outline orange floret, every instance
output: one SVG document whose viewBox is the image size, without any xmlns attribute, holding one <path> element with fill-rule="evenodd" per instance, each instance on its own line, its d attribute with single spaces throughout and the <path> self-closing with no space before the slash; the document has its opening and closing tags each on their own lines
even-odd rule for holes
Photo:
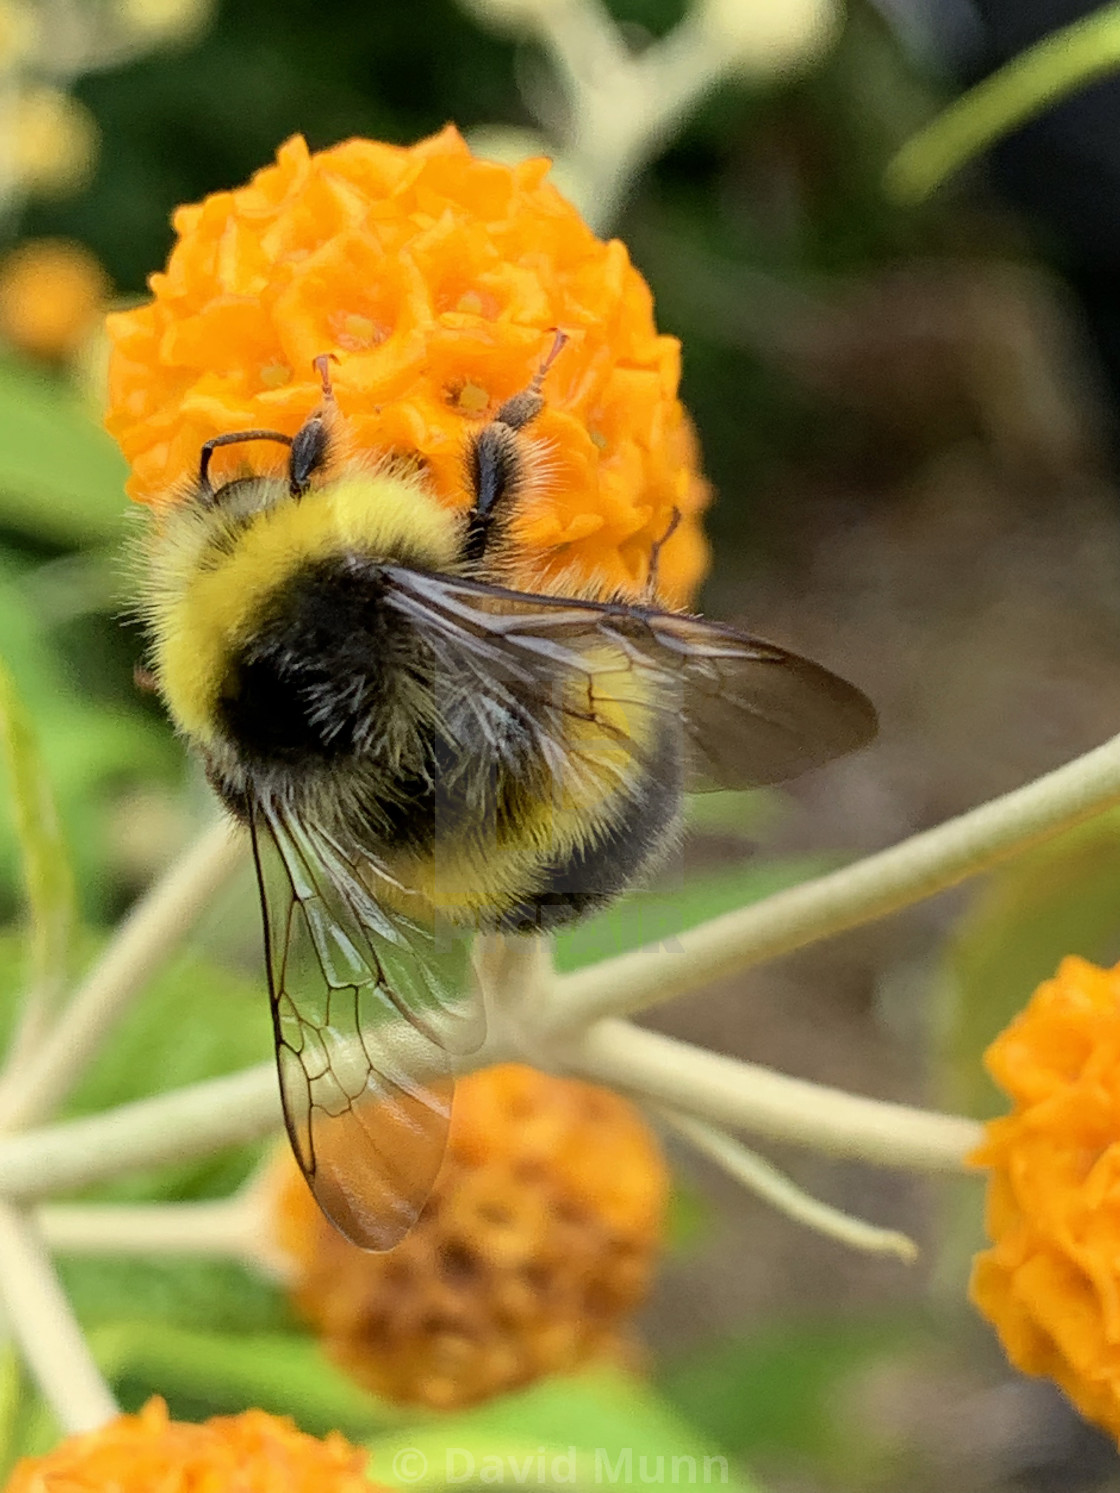
<svg viewBox="0 0 1120 1493">
<path fill-rule="evenodd" d="M 571 1370 L 592 1358 L 627 1354 L 620 1327 L 646 1294 L 659 1248 L 667 1194 L 667 1173 L 655 1140 L 633 1106 L 610 1091 L 515 1064 L 471 1074 L 458 1084 L 447 1156 L 432 1197 L 415 1228 L 391 1254 L 367 1254 L 347 1242 L 325 1221 L 287 1156 L 276 1211 L 279 1244 L 294 1262 L 295 1303 L 323 1336 L 328 1352 L 368 1388 L 387 1399 L 447 1409 L 480 1401 L 549 1374 Z"/>
<path fill-rule="evenodd" d="M 1015 1102 L 1012 1113 L 987 1124 L 987 1138 L 972 1160 L 989 1168 L 987 1230 L 993 1247 L 976 1257 L 971 1286 L 972 1301 L 994 1323 L 1009 1358 L 1020 1370 L 1054 1379 L 1083 1414 L 1120 1438 L 1120 965 L 1108 971 L 1073 956 L 1062 961 L 1055 978 L 1040 985 L 1024 1012 L 990 1045 L 985 1060 L 990 1073 Z"/>
<path fill-rule="evenodd" d="M 519 531 L 527 584 L 595 585 L 635 593 L 645 584 L 651 553 L 679 509 L 683 519 L 660 556 L 660 591 L 675 605 L 687 601 L 705 570 L 707 554 L 698 517 L 707 499 L 690 422 L 678 399 L 680 344 L 656 332 L 649 290 L 619 241 L 600 242 L 545 178 L 550 163 L 536 158 L 512 168 L 474 158 L 451 126 L 409 149 L 357 139 L 315 154 L 296 136 L 244 187 L 177 210 L 173 220 L 178 237 L 165 273 L 151 276 L 152 302 L 107 320 L 112 347 L 108 425 L 133 468 L 128 491 L 140 501 L 159 503 L 197 470 L 200 445 L 213 435 L 264 426 L 292 434 L 319 402 L 313 358 L 333 351 L 332 379 L 357 450 L 421 460 L 437 494 L 450 505 L 467 504 L 463 456 L 470 435 L 510 396 L 528 384 L 559 326 L 571 339 L 546 379 L 546 408 L 530 428 L 538 459 L 531 490 L 522 497 Z M 214 460 L 218 474 L 239 471 L 246 454 L 235 447 Z"/>
<path fill-rule="evenodd" d="M 10 344 L 34 356 L 50 360 L 63 359 L 74 353 L 94 329 L 110 292 L 109 279 L 97 259 L 80 244 L 64 240 L 40 239 L 25 241 L 0 263 L 0 336 Z"/>
<path fill-rule="evenodd" d="M 256 1408 L 229 1418 L 214 1418 L 200 1425 L 170 1421 L 164 1401 L 153 1397 L 139 1414 L 122 1416 L 98 1430 L 69 1437 L 47 1455 L 22 1460 L 12 1472 L 4 1493 L 137 1493 L 207 1493 L 230 1489 L 240 1493 L 375 1493 L 377 1487 L 363 1475 L 369 1454 L 350 1445 L 337 1431 L 320 1440 L 300 1432 L 289 1419 L 273 1417 Z"/>
</svg>

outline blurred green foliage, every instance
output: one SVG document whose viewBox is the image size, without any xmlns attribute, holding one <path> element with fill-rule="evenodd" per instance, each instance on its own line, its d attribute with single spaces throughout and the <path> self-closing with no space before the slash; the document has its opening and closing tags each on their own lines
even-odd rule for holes
<svg viewBox="0 0 1120 1493">
<path fill-rule="evenodd" d="M 796 1323 L 785 1321 L 763 1327 L 746 1336 L 714 1344 L 661 1370 L 657 1386 L 707 1439 L 749 1464 L 824 1465 L 843 1480 L 842 1486 L 875 1486 L 889 1451 L 868 1438 L 866 1424 L 854 1424 L 850 1412 L 853 1386 L 859 1379 L 925 1349 L 931 1341 L 930 1325 L 918 1316 L 867 1314 L 849 1319 L 818 1318 Z"/>
</svg>

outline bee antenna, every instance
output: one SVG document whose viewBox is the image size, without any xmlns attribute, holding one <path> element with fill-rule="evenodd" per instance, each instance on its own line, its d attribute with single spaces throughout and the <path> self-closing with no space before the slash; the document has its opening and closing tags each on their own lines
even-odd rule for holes
<svg viewBox="0 0 1120 1493">
<path fill-rule="evenodd" d="M 656 599 L 661 553 L 665 545 L 675 532 L 682 520 L 681 510 L 674 504 L 669 523 L 661 537 L 652 544 L 648 566 L 644 600 L 647 605 L 652 605 Z"/>
<path fill-rule="evenodd" d="M 203 443 L 200 452 L 198 478 L 199 486 L 208 493 L 211 489 L 209 469 L 214 449 L 224 446 L 262 440 L 275 442 L 291 447 L 292 437 L 277 431 L 262 429 L 255 429 L 247 431 L 227 433 L 213 438 Z"/>
</svg>

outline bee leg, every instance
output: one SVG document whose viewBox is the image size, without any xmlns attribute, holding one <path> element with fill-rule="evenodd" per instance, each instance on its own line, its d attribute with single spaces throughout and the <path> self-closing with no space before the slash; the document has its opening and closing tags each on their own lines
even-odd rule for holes
<svg viewBox="0 0 1120 1493">
<path fill-rule="evenodd" d="M 676 531 L 682 519 L 682 514 L 679 508 L 674 505 L 669 525 L 661 537 L 651 547 L 644 597 L 645 604 L 651 606 L 656 603 L 660 558 L 664 546 Z"/>
<path fill-rule="evenodd" d="M 489 542 L 499 507 L 507 506 L 519 487 L 524 471 L 524 460 L 519 434 L 540 412 L 544 404 L 542 385 L 549 368 L 569 338 L 557 329 L 552 347 L 541 363 L 529 386 L 503 403 L 493 418 L 472 441 L 468 453 L 469 478 L 474 500 L 468 519 L 463 549 L 464 558 L 470 561 L 482 560 Z"/>
<path fill-rule="evenodd" d="M 335 409 L 335 398 L 330 380 L 329 363 L 336 355 L 329 353 L 314 358 L 313 365 L 320 376 L 323 399 L 321 408 L 302 425 L 292 440 L 288 471 L 290 496 L 298 499 L 308 490 L 312 474 L 325 463 L 329 445 L 329 412 Z"/>
</svg>

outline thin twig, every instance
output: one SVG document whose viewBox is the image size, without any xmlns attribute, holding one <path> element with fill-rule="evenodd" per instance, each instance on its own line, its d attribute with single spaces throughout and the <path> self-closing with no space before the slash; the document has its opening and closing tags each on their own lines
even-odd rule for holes
<svg viewBox="0 0 1120 1493">
<path fill-rule="evenodd" d="M 230 1197 L 212 1201 L 135 1204 L 41 1204 L 33 1210 L 35 1225 L 52 1252 L 77 1255 L 213 1257 L 235 1259 L 279 1281 L 289 1279 L 293 1263 L 276 1240 L 272 1214 L 276 1190 L 275 1163 L 270 1157 L 257 1175 Z"/>
<path fill-rule="evenodd" d="M 141 992 L 148 979 L 158 970 L 215 893 L 243 862 L 246 846 L 223 819 L 204 831 L 121 923 L 87 979 L 65 1007 L 54 1028 L 37 1052 L 0 1084 L 0 1129 L 11 1130 L 32 1124 L 50 1113 L 72 1088 L 134 996 Z"/>
<path fill-rule="evenodd" d="M 1112 3 L 1052 33 L 972 88 L 903 146 L 888 166 L 885 183 L 887 191 L 901 203 L 919 203 L 968 161 L 1033 116 L 1120 68 L 1120 5 Z"/>
<path fill-rule="evenodd" d="M 619 1021 L 602 1021 L 582 1037 L 554 1050 L 554 1063 L 718 1123 L 881 1164 L 932 1171 L 956 1170 L 980 1138 L 980 1127 L 969 1120 L 848 1094 L 690 1046 Z M 0 1139 L 0 1196 L 30 1200 L 76 1189 L 131 1171 L 192 1159 L 278 1131 L 281 1122 L 275 1067 L 263 1064 L 224 1078 L 210 1080 L 91 1116 Z M 461 1065 L 461 1072 L 522 1057 L 497 1035 Z"/>
<path fill-rule="evenodd" d="M 227 1077 L 205 1081 L 91 1116 L 0 1138 L 0 1197 L 36 1199 L 72 1190 L 134 1170 L 165 1165 L 209 1155 L 228 1146 L 260 1139 L 278 1130 L 282 1122 L 275 1066 L 268 1062 Z"/>
<path fill-rule="evenodd" d="M 686 114 L 730 72 L 743 69 L 742 57 L 710 32 L 695 13 L 687 14 L 669 33 L 636 55 L 629 50 L 606 8 L 596 0 L 571 0 L 565 4 L 542 5 L 532 11 L 532 22 L 540 41 L 550 56 L 567 100 L 564 157 L 570 180 L 577 185 L 578 206 L 596 232 L 605 231 L 616 218 L 631 184 L 642 168 L 672 136 Z"/>
<path fill-rule="evenodd" d="M 834 1155 L 852 1157 L 875 1164 L 933 1172 L 958 1171 L 982 1138 L 982 1127 L 972 1120 L 850 1094 L 716 1053 L 616 1020 L 603 1020 L 562 1051 L 565 1067 L 585 1076 L 721 1126 L 744 1129 L 773 1140 L 792 1142 Z"/>
<path fill-rule="evenodd" d="M 885 916 L 955 885 L 1120 800 L 1120 736 L 1027 785 L 879 853 L 676 935 L 672 950 L 638 950 L 557 979 L 554 1004 L 546 1019 L 554 1035 L 578 1030 L 599 1017 L 632 1014 L 830 936 Z"/>
<path fill-rule="evenodd" d="M 200 1202 L 137 1204 L 46 1204 L 35 1208 L 34 1219 L 45 1243 L 57 1253 L 127 1256 L 164 1254 L 256 1260 L 260 1209 L 252 1200 L 239 1193 L 228 1199 Z"/>
<path fill-rule="evenodd" d="M 911 1264 L 918 1256 L 918 1247 L 914 1240 L 899 1231 L 883 1228 L 852 1216 L 807 1194 L 780 1170 L 719 1128 L 664 1106 L 657 1106 L 656 1111 L 668 1125 L 699 1152 L 715 1162 L 737 1181 L 791 1219 L 861 1252 L 893 1255 Z"/>
<path fill-rule="evenodd" d="M 44 1397 L 67 1432 L 91 1431 L 120 1413 L 110 1390 L 98 1370 L 68 1300 L 54 1272 L 47 1253 L 33 1226 L 20 1210 L 6 1203 L 0 1203 L 0 1289 L 8 1321 Z"/>
</svg>

